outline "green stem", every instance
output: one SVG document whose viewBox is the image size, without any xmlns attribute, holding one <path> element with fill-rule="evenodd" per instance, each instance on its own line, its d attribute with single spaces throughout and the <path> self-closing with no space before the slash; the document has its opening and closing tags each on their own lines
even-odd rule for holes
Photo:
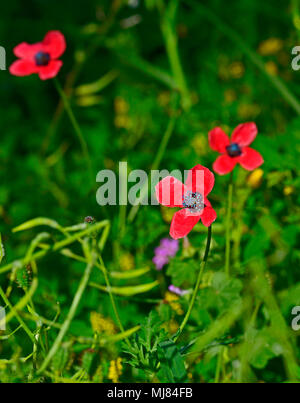
<svg viewBox="0 0 300 403">
<path fill-rule="evenodd" d="M 161 141 L 159 148 L 154 161 L 151 167 L 151 170 L 156 170 L 158 169 L 165 152 L 166 149 L 175 127 L 176 119 L 176 115 L 175 115 L 171 117 L 170 121 Z M 134 219 L 139 209 L 140 205 L 141 204 L 135 205 L 135 202 L 128 215 L 128 222 L 131 223 Z M 148 183 L 146 182 L 143 186 L 140 192 L 140 196 L 141 200 L 145 197 L 148 192 Z"/>
<path fill-rule="evenodd" d="M 93 186 L 94 181 L 93 176 L 93 172 L 91 159 L 89 153 L 88 147 L 80 127 L 76 119 L 67 96 L 66 95 L 57 78 L 54 78 L 54 83 L 57 90 L 63 102 L 66 111 L 69 117 L 71 123 L 80 143 L 83 155 L 86 160 L 90 176 L 91 183 Z"/>
<path fill-rule="evenodd" d="M 18 260 L 13 261 L 0 269 L 0 275 L 9 271 L 14 267 L 19 267 L 24 266 L 34 260 L 35 261 L 44 257 L 50 252 L 58 251 L 63 248 L 77 241 L 80 241 L 84 237 L 103 228 L 107 227 L 109 221 L 104 220 L 88 227 L 82 231 L 79 232 L 62 240 L 57 242 L 51 246 L 47 245 L 44 249 L 26 257 L 26 256 Z"/>
<path fill-rule="evenodd" d="M 223 358 L 224 348 L 222 345 L 220 348 L 220 350 L 218 355 L 217 364 L 215 378 L 214 383 L 220 383 L 220 375 Z"/>
<path fill-rule="evenodd" d="M 228 277 L 230 276 L 230 248 L 231 230 L 231 226 L 232 206 L 233 184 L 233 170 L 230 175 L 230 178 L 228 190 L 227 213 L 226 222 L 226 239 L 225 260 L 225 272 Z"/>
<path fill-rule="evenodd" d="M 36 341 L 33 334 L 22 319 L 19 315 L 17 311 L 13 305 L 12 307 L 12 305 L 6 296 L 6 295 L 1 287 L 0 285 L 0 295 L 5 303 L 10 309 L 11 311 L 17 319 L 20 324 L 31 340 L 34 346 L 36 343 Z"/>
<path fill-rule="evenodd" d="M 66 334 L 75 315 L 83 294 L 85 290 L 89 280 L 94 264 L 94 257 L 87 265 L 75 295 L 71 306 L 66 319 L 62 326 L 56 339 L 54 342 L 52 347 L 46 357 L 37 373 L 37 374 L 41 374 L 47 367 L 59 348 L 61 344 L 63 339 Z"/>
<path fill-rule="evenodd" d="M 177 85 L 182 97 L 182 105 L 185 110 L 191 108 L 191 101 L 183 70 L 180 59 L 178 49 L 178 37 L 177 37 L 175 20 L 178 6 L 178 0 L 172 0 L 167 8 L 160 6 L 159 11 L 161 15 L 161 28 L 165 43 L 167 53 L 171 67 L 173 75 Z"/>
<path fill-rule="evenodd" d="M 113 310 L 117 320 L 118 325 L 121 331 L 121 332 L 126 334 L 120 318 L 116 304 L 114 298 L 113 294 L 111 290 L 111 286 L 107 273 L 107 271 L 102 258 L 100 254 L 99 255 L 99 260 L 101 265 L 101 269 L 103 273 L 106 284 L 106 286 L 109 296 L 112 306 Z M 128 337 L 126 336 L 125 339 L 126 343 L 130 348 L 131 346 Z"/>
<path fill-rule="evenodd" d="M 206 245 L 203 261 L 201 263 L 196 283 L 191 300 L 190 301 L 188 309 L 186 314 L 174 339 L 175 343 L 177 339 L 178 339 L 182 332 L 189 318 L 195 302 L 198 291 L 202 278 L 209 252 L 211 241 L 211 237 L 212 231 L 211 227 L 212 226 L 208 227 L 208 231 Z"/>
</svg>

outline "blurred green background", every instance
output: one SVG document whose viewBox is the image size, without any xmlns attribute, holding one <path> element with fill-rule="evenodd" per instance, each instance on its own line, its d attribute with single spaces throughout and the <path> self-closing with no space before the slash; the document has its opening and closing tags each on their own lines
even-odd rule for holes
<svg viewBox="0 0 300 403">
<path fill-rule="evenodd" d="M 240 122 L 255 121 L 259 131 L 254 147 L 264 156 L 265 164 L 252 176 L 240 168 L 235 171 L 232 242 L 232 279 L 223 278 L 225 216 L 228 177 L 216 176 L 216 185 L 209 199 L 218 213 L 207 272 L 184 342 L 202 334 L 233 306 L 247 300 L 246 311 L 230 331 L 226 328 L 216 339 L 227 335 L 237 339 L 233 344 L 208 347 L 215 339 L 204 345 L 195 362 L 189 363 L 185 381 L 210 382 L 214 380 L 280 382 L 295 378 L 295 366 L 300 354 L 297 332 L 291 331 L 292 307 L 300 304 L 299 243 L 299 205 L 300 73 L 291 69 L 291 49 L 299 43 L 300 18 L 298 1 L 261 2 L 256 0 L 226 1 L 137 1 L 59 1 L 33 0 L 25 2 L 13 0 L 1 5 L 0 44 L 6 48 L 8 66 L 14 61 L 13 47 L 24 41 L 31 43 L 40 41 L 49 30 L 59 30 L 66 36 L 67 50 L 61 58 L 65 64 L 57 77 L 66 91 L 89 148 L 94 174 L 103 169 L 118 170 L 118 161 L 128 161 L 129 169 L 150 170 L 170 121 L 177 120 L 159 164 L 159 169 L 189 169 L 199 163 L 211 169 L 217 154 L 208 148 L 207 132 L 219 124 L 229 134 Z M 158 206 L 142 206 L 133 221 L 125 219 L 130 210 L 117 207 L 99 207 L 96 202 L 96 182 L 91 186 L 86 165 L 78 141 L 51 80 L 42 83 L 36 75 L 24 78 L 11 76 L 8 71 L 1 71 L 0 226 L 5 255 L 2 265 L 23 256 L 36 233 L 36 229 L 13 235 L 12 228 L 34 217 L 50 217 L 65 227 L 81 223 L 87 215 L 100 220 L 109 219 L 113 225 L 103 254 L 108 270 L 125 271 L 146 267 L 150 269 L 142 278 L 111 281 L 117 286 L 145 284 L 158 280 L 160 284 L 147 294 L 117 299 L 124 327 L 129 328 L 141 323 L 151 310 L 156 310 L 169 333 L 175 333 L 183 313 L 165 298 L 167 286 L 172 283 L 183 288 L 192 289 L 197 268 L 196 250 L 204 247 L 205 229 L 199 224 L 189 237 L 191 245 L 188 251 L 181 249 L 178 255 L 161 273 L 156 271 L 151 260 L 161 238 L 168 236 L 170 213 Z M 83 269 L 82 264 L 53 253 L 39 263 L 39 286 L 34 296 L 37 311 L 50 321 L 56 314 L 56 302 L 60 301 L 62 312 L 58 320 L 62 323 L 71 302 Z M 94 336 L 90 316 L 93 311 L 115 322 L 108 295 L 89 287 L 68 333 L 65 360 L 51 368 L 52 373 L 67 378 L 80 369 L 87 348 L 75 338 Z M 32 348 L 21 331 L 8 340 L 0 342 L 0 381 L 27 382 L 31 361 L 19 368 L 17 358 L 29 355 Z M 85 372 L 85 380 L 107 382 L 114 380 L 109 374 L 111 362 L 121 357 L 124 363 L 118 381 L 142 381 L 151 379 L 145 371 L 131 368 L 122 355 L 120 343 L 100 350 L 101 363 L 96 371 Z M 16 303 L 24 293 L 5 273 L 0 276 L 0 284 L 5 289 L 11 285 L 11 302 Z M 247 320 L 254 312 L 257 323 L 249 330 Z M 185 312 L 188 302 L 184 298 L 176 301 Z M 49 330 L 49 343 L 55 339 L 56 329 Z M 258 258 L 261 266 L 253 268 L 250 262 Z M 93 281 L 104 282 L 99 274 L 94 274 Z M 34 329 L 35 323 L 28 319 L 28 325 Z M 12 321 L 11 332 L 18 325 Z M 54 242 L 60 235 L 53 234 Z M 242 364 L 243 374 L 238 373 Z"/>
</svg>

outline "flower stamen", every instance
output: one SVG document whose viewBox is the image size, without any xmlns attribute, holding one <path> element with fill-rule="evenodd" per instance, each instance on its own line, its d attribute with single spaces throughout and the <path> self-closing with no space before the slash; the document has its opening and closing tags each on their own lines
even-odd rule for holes
<svg viewBox="0 0 300 403">
<path fill-rule="evenodd" d="M 233 143 L 226 147 L 227 153 L 230 157 L 233 157 L 240 156 L 242 153 L 240 146 L 236 143 Z"/>
<path fill-rule="evenodd" d="M 35 56 L 35 61 L 37 66 L 47 66 L 49 63 L 51 58 L 49 53 L 44 52 L 40 51 Z"/>
<path fill-rule="evenodd" d="M 183 197 L 183 202 L 182 204 L 184 208 L 188 208 L 190 212 L 194 213 L 198 213 L 202 211 L 205 206 L 204 205 L 203 197 L 200 193 L 196 192 L 188 191 Z"/>
</svg>

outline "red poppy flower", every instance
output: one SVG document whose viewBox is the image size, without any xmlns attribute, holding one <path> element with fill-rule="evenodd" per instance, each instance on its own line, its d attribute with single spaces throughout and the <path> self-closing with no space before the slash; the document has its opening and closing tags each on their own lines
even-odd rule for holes
<svg viewBox="0 0 300 403">
<path fill-rule="evenodd" d="M 35 44 L 30 44 L 23 42 L 14 48 L 14 54 L 21 59 L 14 62 L 10 67 L 10 73 L 17 76 L 25 76 L 37 73 L 42 81 L 55 77 L 58 73 L 63 64 L 63 62 L 57 59 L 63 54 L 66 48 L 66 43 L 64 35 L 58 31 L 49 31 L 46 35 L 43 41 Z"/>
<path fill-rule="evenodd" d="M 181 207 L 183 208 L 175 213 L 172 220 L 170 230 L 170 234 L 173 239 L 177 239 L 185 237 L 199 221 L 201 219 L 202 223 L 208 227 L 214 222 L 217 217 L 215 210 L 211 206 L 210 202 L 208 201 L 207 196 L 213 188 L 215 179 L 213 173 L 205 167 L 198 165 L 189 171 L 186 183 L 184 184 L 172 176 L 168 176 L 159 182 L 155 187 L 157 200 L 161 204 L 168 207 Z"/>
<path fill-rule="evenodd" d="M 209 132 L 209 144 L 212 149 L 222 154 L 216 160 L 213 165 L 213 168 L 216 173 L 223 175 L 231 172 L 237 163 L 247 170 L 252 171 L 261 165 L 264 161 L 260 153 L 253 149 L 248 147 L 254 140 L 257 134 L 257 128 L 255 123 L 251 122 L 238 125 L 233 132 L 230 140 L 229 138 L 219 126 Z"/>
</svg>

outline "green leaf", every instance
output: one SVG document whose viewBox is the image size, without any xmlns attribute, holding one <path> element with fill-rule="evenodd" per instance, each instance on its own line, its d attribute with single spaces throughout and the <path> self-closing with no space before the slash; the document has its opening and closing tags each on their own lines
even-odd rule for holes
<svg viewBox="0 0 300 403">
<path fill-rule="evenodd" d="M 180 353 L 175 343 L 171 340 L 167 340 L 159 343 L 159 356 L 161 364 L 161 368 L 157 376 L 168 382 L 183 382 L 186 378 L 187 375 L 183 358 Z"/>
<path fill-rule="evenodd" d="M 60 229 L 61 227 L 56 221 L 51 219 L 42 217 L 38 217 L 38 218 L 33 219 L 26 222 L 16 227 L 11 231 L 16 232 L 18 232 L 26 230 L 39 226 L 48 226 L 55 229 Z"/>
<path fill-rule="evenodd" d="M 283 349 L 278 340 L 273 333 L 272 328 L 265 328 L 261 330 L 252 329 L 250 334 L 248 336 L 248 354 L 250 363 L 256 368 L 262 369 L 266 366 L 269 360 L 283 353 Z"/>
<path fill-rule="evenodd" d="M 189 285 L 193 285 L 196 280 L 196 272 L 199 267 L 199 263 L 194 260 L 189 259 L 184 261 L 179 258 L 175 258 L 170 261 L 167 271 L 167 275 L 171 276 L 172 280 L 172 284 L 178 287 L 188 288 Z"/>
<path fill-rule="evenodd" d="M 109 273 L 111 277 L 119 279 L 130 279 L 139 277 L 146 273 L 150 271 L 150 267 L 147 267 L 143 268 L 134 270 L 130 270 L 123 272 L 117 272 L 113 271 Z"/>
<path fill-rule="evenodd" d="M 147 292 L 156 287 L 159 283 L 158 281 L 154 281 L 154 282 L 146 284 L 139 285 L 133 286 L 115 287 L 111 287 L 111 290 L 113 294 L 115 294 L 125 296 L 132 296 L 137 294 L 141 294 Z M 108 292 L 107 287 L 91 282 L 89 285 L 102 291 Z"/>
</svg>

